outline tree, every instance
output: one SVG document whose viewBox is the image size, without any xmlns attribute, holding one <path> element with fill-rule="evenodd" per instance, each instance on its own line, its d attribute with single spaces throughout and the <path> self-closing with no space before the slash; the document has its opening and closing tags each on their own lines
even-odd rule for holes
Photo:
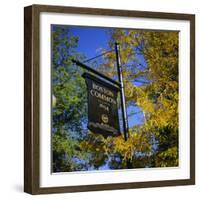
<svg viewBox="0 0 200 200">
<path fill-rule="evenodd" d="M 131 163 L 132 168 L 143 167 L 165 167 L 178 165 L 178 77 L 178 32 L 147 31 L 114 29 L 110 32 L 110 39 L 109 44 L 111 49 L 114 49 L 114 45 L 115 41 L 120 42 L 121 49 L 121 59 L 123 67 L 123 72 L 125 88 L 126 101 L 127 109 L 130 106 L 135 106 L 140 108 L 144 115 L 144 120 L 142 124 L 137 126 L 131 127 L 129 131 L 129 138 L 126 143 L 122 136 L 115 138 L 110 138 L 106 139 L 98 135 L 98 143 L 91 143 L 97 136 L 91 135 L 87 141 L 82 142 L 82 148 L 86 151 L 93 152 L 95 156 L 92 158 L 97 161 L 101 151 L 101 162 L 99 162 L 99 166 L 103 163 L 107 162 L 111 168 L 126 168 L 127 161 Z M 109 77 L 115 77 L 117 73 L 115 64 L 115 54 L 112 52 L 104 55 L 104 62 L 101 68 Z"/>
<path fill-rule="evenodd" d="M 87 118 L 86 92 L 86 88 L 84 80 L 81 76 L 82 72 L 80 68 L 75 67 L 71 62 L 72 58 L 80 58 L 84 57 L 75 51 L 75 46 L 76 48 L 78 42 L 78 38 L 73 36 L 69 30 L 69 28 L 65 26 L 56 25 L 52 25 L 52 95 L 52 100 L 53 104 L 52 111 L 52 133 L 53 167 L 54 172 L 66 171 L 70 171 L 81 170 L 87 168 L 87 162 L 84 161 L 86 155 L 82 152 L 79 146 L 80 141 L 84 138 L 87 132 L 85 126 Z"/>
<path fill-rule="evenodd" d="M 101 135 L 88 131 L 86 126 L 87 122 L 87 94 L 85 82 L 81 75 L 83 71 L 71 63 L 72 58 L 81 60 L 85 57 L 74 50 L 78 43 L 78 38 L 73 36 L 68 27 L 53 25 L 52 28 L 52 99 L 52 133 L 53 167 L 53 172 L 70 171 L 75 171 L 99 169 L 117 169 L 151 167 L 165 167 L 178 165 L 178 62 L 178 32 L 146 31 L 138 30 L 112 29 L 110 32 L 109 47 L 113 50 L 115 41 L 120 42 L 121 51 L 120 55 L 123 67 L 123 74 L 125 87 L 126 105 L 129 115 L 129 123 L 139 111 L 143 117 L 139 124 L 129 127 L 129 136 L 128 141 L 124 141 L 123 135 L 116 137 L 109 137 L 105 138 Z M 106 53 L 100 63 L 96 63 L 93 67 L 112 78 L 116 78 L 117 73 L 115 53 L 113 52 Z M 133 107 L 138 111 L 132 110 Z"/>
</svg>

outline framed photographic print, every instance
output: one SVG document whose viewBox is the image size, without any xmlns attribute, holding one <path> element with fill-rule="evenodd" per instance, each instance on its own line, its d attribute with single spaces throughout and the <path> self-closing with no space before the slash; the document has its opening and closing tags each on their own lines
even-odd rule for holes
<svg viewBox="0 0 200 200">
<path fill-rule="evenodd" d="M 183 185 L 190 185 L 195 183 L 195 16 L 191 14 L 184 14 L 103 9 L 38 5 L 33 5 L 24 8 L 24 70 L 25 80 L 24 89 L 25 95 L 24 116 L 24 191 L 31 194 L 71 192 L 152 187 Z"/>
</svg>

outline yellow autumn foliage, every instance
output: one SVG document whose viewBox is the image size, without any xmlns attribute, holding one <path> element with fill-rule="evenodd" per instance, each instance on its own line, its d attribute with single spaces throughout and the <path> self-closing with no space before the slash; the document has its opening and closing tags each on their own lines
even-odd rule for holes
<svg viewBox="0 0 200 200">
<path fill-rule="evenodd" d="M 89 151 L 112 153 L 117 153 L 121 155 L 124 161 L 131 161 L 133 166 L 140 162 L 147 162 L 147 166 L 161 167 L 166 166 L 178 166 L 178 105 L 179 99 L 178 90 L 178 32 L 162 31 L 150 31 L 128 30 L 114 29 L 111 35 L 110 48 L 114 48 L 114 41 L 118 41 L 121 47 L 121 51 L 120 55 L 123 67 L 123 74 L 124 80 L 126 101 L 127 103 L 132 102 L 140 108 L 144 116 L 143 124 L 130 128 L 128 141 L 124 141 L 123 136 L 105 139 L 101 137 L 101 142 L 95 144 L 91 141 L 83 141 L 81 146 Z M 114 64 L 116 61 L 114 52 L 110 52 L 109 54 L 104 55 L 105 63 L 101 66 L 107 76 L 111 77 L 117 74 Z M 135 82 L 138 79 L 142 84 L 138 86 Z M 106 74 L 106 69 L 113 69 L 113 71 L 108 70 Z M 142 164 L 138 164 L 138 166 L 143 166 Z"/>
</svg>

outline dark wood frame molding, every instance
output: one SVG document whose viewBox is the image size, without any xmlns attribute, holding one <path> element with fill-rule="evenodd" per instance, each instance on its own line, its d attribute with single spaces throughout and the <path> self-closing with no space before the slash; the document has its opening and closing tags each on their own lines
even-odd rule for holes
<svg viewBox="0 0 200 200">
<path fill-rule="evenodd" d="M 71 7 L 40 5 L 33 5 L 31 6 L 25 7 L 24 12 L 24 191 L 31 194 L 40 194 L 55 193 L 72 192 L 95 191 L 102 190 L 125 189 L 151 187 L 171 186 L 182 185 L 190 185 L 195 184 L 195 15 L 189 14 L 166 13 L 156 12 L 151 12 L 120 10 L 89 8 Z M 92 185 L 87 185 L 59 187 L 40 188 L 40 172 L 39 168 L 40 154 L 39 143 L 40 109 L 39 98 L 40 84 L 39 79 L 40 67 L 39 63 L 40 59 L 39 47 L 40 41 L 39 33 L 40 21 L 39 22 L 41 12 L 62 13 L 73 13 L 80 14 L 116 16 L 150 18 L 154 19 L 158 18 L 162 19 L 185 20 L 190 21 L 190 178 L 182 180 L 157 181 L 143 182 L 123 183 Z"/>
</svg>

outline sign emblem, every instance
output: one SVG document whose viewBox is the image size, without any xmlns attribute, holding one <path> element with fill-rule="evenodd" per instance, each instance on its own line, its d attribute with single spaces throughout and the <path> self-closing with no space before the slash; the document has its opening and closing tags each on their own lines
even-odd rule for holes
<svg viewBox="0 0 200 200">
<path fill-rule="evenodd" d="M 109 83 L 89 73 L 84 73 L 83 76 L 85 79 L 87 85 L 88 95 L 88 129 L 94 133 L 101 134 L 105 137 L 110 136 L 118 136 L 120 135 L 120 131 L 118 113 L 117 99 L 118 93 L 120 89 Z"/>
<path fill-rule="evenodd" d="M 102 114 L 102 117 L 101 118 L 104 123 L 108 123 L 108 119 L 109 120 L 107 115 L 106 114 Z"/>
</svg>

